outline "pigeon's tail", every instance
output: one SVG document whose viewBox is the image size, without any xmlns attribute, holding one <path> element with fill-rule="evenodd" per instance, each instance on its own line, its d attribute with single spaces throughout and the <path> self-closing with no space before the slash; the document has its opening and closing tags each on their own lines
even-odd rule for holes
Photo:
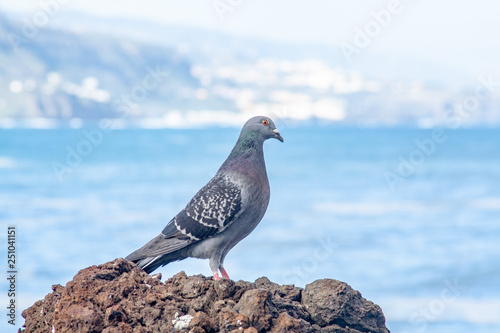
<svg viewBox="0 0 500 333">
<path fill-rule="evenodd" d="M 139 260 L 135 262 L 135 263 L 149 274 L 158 268 L 166 264 L 161 260 L 160 260 L 162 256 L 158 256 L 156 257 L 150 257 Z"/>
<path fill-rule="evenodd" d="M 139 267 L 146 271 L 149 274 L 156 270 L 158 268 L 166 265 L 169 263 L 180 260 L 184 259 L 186 258 L 175 254 L 169 254 L 165 255 L 161 255 L 154 257 L 149 257 L 138 260 L 130 260 L 133 262 Z M 129 260 L 128 257 L 124 259 Z"/>
<path fill-rule="evenodd" d="M 158 268 L 174 261 L 185 259 L 185 256 L 182 255 L 179 250 L 190 244 L 185 240 L 181 240 L 174 238 L 166 238 L 164 235 L 160 234 L 141 248 L 128 255 L 125 259 L 132 261 L 142 268 L 149 274 Z"/>
</svg>

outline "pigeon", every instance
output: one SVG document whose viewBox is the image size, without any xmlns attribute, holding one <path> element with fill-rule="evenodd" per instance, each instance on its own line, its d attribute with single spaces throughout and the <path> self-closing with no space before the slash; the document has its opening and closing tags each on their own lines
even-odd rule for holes
<svg viewBox="0 0 500 333">
<path fill-rule="evenodd" d="M 219 271 L 224 279 L 230 279 L 223 265 L 227 253 L 239 242 L 251 233 L 259 223 L 266 212 L 270 197 L 270 190 L 263 153 L 263 142 L 270 138 L 274 138 L 284 142 L 273 121 L 265 116 L 256 116 L 246 122 L 233 149 L 216 174 L 165 227 L 160 234 L 139 249 L 124 258 L 133 262 L 149 273 L 171 262 L 182 260 L 190 257 L 208 259 L 214 280 L 220 280 Z"/>
</svg>

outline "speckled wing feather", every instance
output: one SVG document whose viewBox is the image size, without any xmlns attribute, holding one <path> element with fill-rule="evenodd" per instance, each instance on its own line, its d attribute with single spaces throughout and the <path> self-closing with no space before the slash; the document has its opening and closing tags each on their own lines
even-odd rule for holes
<svg viewBox="0 0 500 333">
<path fill-rule="evenodd" d="M 141 248 L 129 255 L 126 259 L 133 261 L 160 256 L 166 254 L 182 249 L 190 244 L 204 239 L 214 235 L 220 232 L 232 222 L 241 209 L 241 191 L 238 185 L 231 181 L 226 176 L 216 176 L 205 186 L 199 191 L 182 211 L 167 224 L 162 233 L 153 239 Z"/>
<path fill-rule="evenodd" d="M 167 225 L 162 232 L 163 236 L 181 239 L 185 238 L 194 241 L 198 241 L 214 235 L 222 230 L 230 224 L 241 209 L 241 191 L 238 185 L 225 176 L 216 176 L 193 197 L 184 210 L 177 215 L 172 222 Z"/>
</svg>

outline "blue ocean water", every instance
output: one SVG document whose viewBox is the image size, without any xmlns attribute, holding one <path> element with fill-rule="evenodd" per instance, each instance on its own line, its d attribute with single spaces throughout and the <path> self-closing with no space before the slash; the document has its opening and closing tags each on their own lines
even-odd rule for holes
<svg viewBox="0 0 500 333">
<path fill-rule="evenodd" d="M 229 253 L 225 265 L 232 279 L 251 280 L 265 276 L 278 283 L 304 286 L 318 278 L 332 278 L 344 281 L 382 307 L 392 332 L 500 332 L 500 131 L 496 129 L 445 129 L 437 137 L 433 130 L 411 129 L 366 129 L 319 126 L 297 127 L 277 122 L 286 143 L 270 140 L 265 143 L 266 160 L 271 187 L 271 201 L 266 215 L 257 229 Z M 215 173 L 230 151 L 239 133 L 238 129 L 227 128 L 146 130 L 142 129 L 117 130 L 98 136 L 96 127 L 48 130 L 14 129 L 0 131 L 0 216 L 3 239 L 8 225 L 16 225 L 18 260 L 18 313 L 51 291 L 51 284 L 65 284 L 82 268 L 125 256 L 159 233 L 163 227 Z M 207 261 L 190 259 L 160 268 L 165 279 L 183 269 L 189 274 L 211 275 Z M 0 326 L 2 332 L 15 331 L 3 317 Z M 7 281 L 1 280 L 2 299 L 6 299 Z M 1 246 L 1 257 L 6 259 L 6 246 Z M 18 327 L 25 321 L 18 315 Z"/>
</svg>

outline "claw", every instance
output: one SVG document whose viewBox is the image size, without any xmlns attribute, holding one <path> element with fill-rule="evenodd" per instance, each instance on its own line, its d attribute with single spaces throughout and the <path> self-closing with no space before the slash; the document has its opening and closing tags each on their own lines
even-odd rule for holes
<svg viewBox="0 0 500 333">
<path fill-rule="evenodd" d="M 218 273 L 219 272 L 215 272 L 213 278 L 213 280 L 220 280 L 221 279 Z"/>
</svg>

